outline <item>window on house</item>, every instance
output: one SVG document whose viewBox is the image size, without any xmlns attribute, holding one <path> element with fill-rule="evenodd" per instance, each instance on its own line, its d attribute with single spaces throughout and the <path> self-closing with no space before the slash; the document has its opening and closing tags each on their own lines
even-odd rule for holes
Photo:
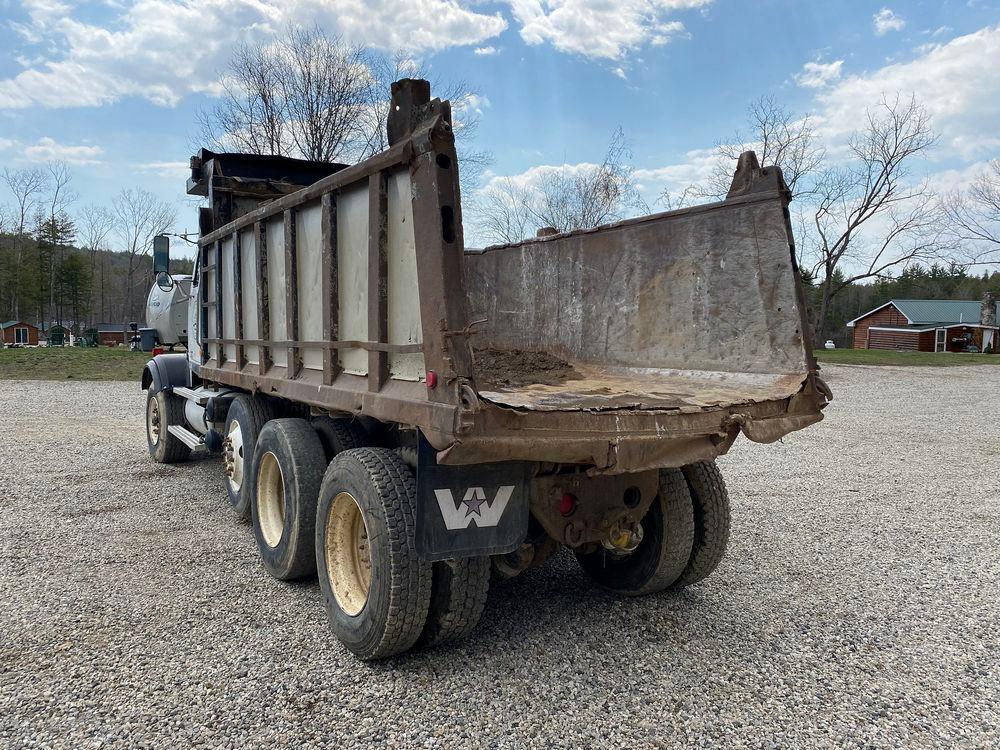
<svg viewBox="0 0 1000 750">
<path fill-rule="evenodd" d="M 29 340 L 28 333 L 28 328 L 24 327 L 20 327 L 14 329 L 14 344 L 28 344 Z"/>
</svg>

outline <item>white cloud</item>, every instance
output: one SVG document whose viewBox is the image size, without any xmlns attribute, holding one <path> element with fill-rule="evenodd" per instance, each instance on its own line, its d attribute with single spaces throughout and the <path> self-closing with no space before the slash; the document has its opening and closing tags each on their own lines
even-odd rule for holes
<svg viewBox="0 0 1000 750">
<path fill-rule="evenodd" d="M 799 86 L 809 88 L 822 88 L 828 85 L 840 77 L 844 60 L 838 60 L 829 63 L 811 62 L 805 63 L 801 72 L 794 77 Z"/>
<path fill-rule="evenodd" d="M 317 23 L 333 33 L 340 33 L 349 41 L 416 52 L 432 51 L 451 46 L 478 44 L 499 34 L 508 24 L 499 13 L 486 14 L 461 6 L 457 0 L 375 0 L 332 3 L 321 0 L 204 0 L 194 3 L 175 0 L 139 0 L 102 27 L 73 18 L 72 9 L 55 0 L 32 0 L 27 7 L 32 23 L 20 32 L 60 52 L 13 77 L 0 81 L 0 109 L 39 105 L 48 107 L 97 106 L 129 96 L 140 96 L 158 105 L 173 106 L 186 94 L 197 92 L 212 94 L 218 91 L 218 76 L 235 42 L 268 39 L 288 23 Z"/>
<path fill-rule="evenodd" d="M 661 45 L 687 33 L 683 23 L 667 18 L 673 11 L 707 7 L 713 0 L 620 0 L 616 2 L 591 2 L 587 0 L 510 0 L 512 13 L 521 26 L 520 33 L 526 43 L 536 45 L 548 42 L 561 51 L 576 53 L 593 58 L 616 59 L 646 44 Z"/>
<path fill-rule="evenodd" d="M 479 47 L 474 50 L 474 54 L 478 56 L 486 56 L 495 55 L 499 53 L 499 49 L 493 46 L 486 46 L 482 47 Z"/>
<path fill-rule="evenodd" d="M 159 161 L 157 162 L 142 163 L 135 165 L 136 169 L 141 172 L 150 173 L 165 179 L 179 179 L 189 177 L 191 172 L 189 161 Z"/>
<path fill-rule="evenodd" d="M 873 15 L 873 25 L 876 36 L 882 36 L 891 31 L 897 31 L 902 30 L 905 26 L 905 21 L 902 17 L 898 16 L 889 8 L 883 8 Z"/>
<path fill-rule="evenodd" d="M 86 165 L 99 163 L 100 157 L 104 152 L 102 147 L 81 145 L 74 146 L 60 143 L 49 137 L 41 137 L 35 145 L 28 146 L 24 150 L 24 154 L 27 159 L 34 162 L 63 161 L 69 164 L 78 165 Z"/>
<path fill-rule="evenodd" d="M 0 138 L 0 151 L 6 150 L 12 147 L 15 143 L 12 139 Z"/>
<path fill-rule="evenodd" d="M 876 105 L 883 95 L 895 96 L 897 92 L 904 96 L 915 94 L 932 116 L 932 124 L 943 137 L 938 149 L 942 156 L 955 155 L 967 161 L 998 150 L 1000 142 L 995 123 L 1000 122 L 1000 76 L 983 61 L 1000 60 L 1000 26 L 987 27 L 968 35 L 957 37 L 944 44 L 938 44 L 909 62 L 891 64 L 869 73 L 845 77 L 818 94 L 821 134 L 832 141 L 841 138 L 855 129 L 865 116 L 865 108 Z"/>
</svg>

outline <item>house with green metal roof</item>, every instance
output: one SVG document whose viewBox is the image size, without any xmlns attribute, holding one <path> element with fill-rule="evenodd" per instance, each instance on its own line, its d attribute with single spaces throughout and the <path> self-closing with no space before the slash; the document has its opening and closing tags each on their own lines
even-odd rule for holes
<svg viewBox="0 0 1000 750">
<path fill-rule="evenodd" d="M 981 301 L 953 300 L 926 300 L 894 299 L 849 322 L 847 326 L 853 329 L 853 348 L 890 349 L 936 352 L 972 352 L 995 351 L 1000 344 L 1000 329 L 997 324 L 998 316 L 998 304 L 994 293 L 988 292 Z"/>
</svg>

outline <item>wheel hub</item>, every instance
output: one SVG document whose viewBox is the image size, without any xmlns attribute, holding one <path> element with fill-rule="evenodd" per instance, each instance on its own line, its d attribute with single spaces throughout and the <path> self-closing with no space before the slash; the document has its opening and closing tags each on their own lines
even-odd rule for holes
<svg viewBox="0 0 1000 750">
<path fill-rule="evenodd" d="M 328 512 L 325 534 L 325 563 L 334 596 L 341 609 L 349 616 L 356 616 L 363 610 L 367 602 L 372 580 L 371 548 L 367 528 L 363 514 L 355 498 L 349 492 L 340 492 L 334 499 Z"/>
<path fill-rule="evenodd" d="M 282 538 L 285 522 L 285 503 L 283 477 L 277 458 L 273 452 L 267 452 L 261 458 L 257 478 L 257 499 L 258 521 L 265 543 L 272 548 L 277 547 Z"/>
<path fill-rule="evenodd" d="M 158 443 L 159 439 L 161 423 L 159 406 L 155 396 L 149 400 L 149 407 L 147 425 L 150 439 L 153 444 Z"/>
<path fill-rule="evenodd" d="M 234 420 L 231 424 L 223 444 L 223 459 L 224 471 L 234 492 L 239 492 L 242 483 L 244 464 L 244 447 L 242 433 L 239 423 Z"/>
</svg>

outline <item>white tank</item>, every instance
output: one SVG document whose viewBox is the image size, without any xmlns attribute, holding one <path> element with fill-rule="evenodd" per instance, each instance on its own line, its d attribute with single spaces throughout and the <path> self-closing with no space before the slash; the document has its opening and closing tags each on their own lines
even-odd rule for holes
<svg viewBox="0 0 1000 750">
<path fill-rule="evenodd" d="M 190 295 L 192 279 L 191 275 L 177 275 L 172 277 L 174 283 L 168 291 L 153 283 L 147 299 L 146 312 L 146 327 L 155 329 L 158 341 L 162 344 L 169 345 L 180 343 L 187 345 L 187 301 Z"/>
</svg>

